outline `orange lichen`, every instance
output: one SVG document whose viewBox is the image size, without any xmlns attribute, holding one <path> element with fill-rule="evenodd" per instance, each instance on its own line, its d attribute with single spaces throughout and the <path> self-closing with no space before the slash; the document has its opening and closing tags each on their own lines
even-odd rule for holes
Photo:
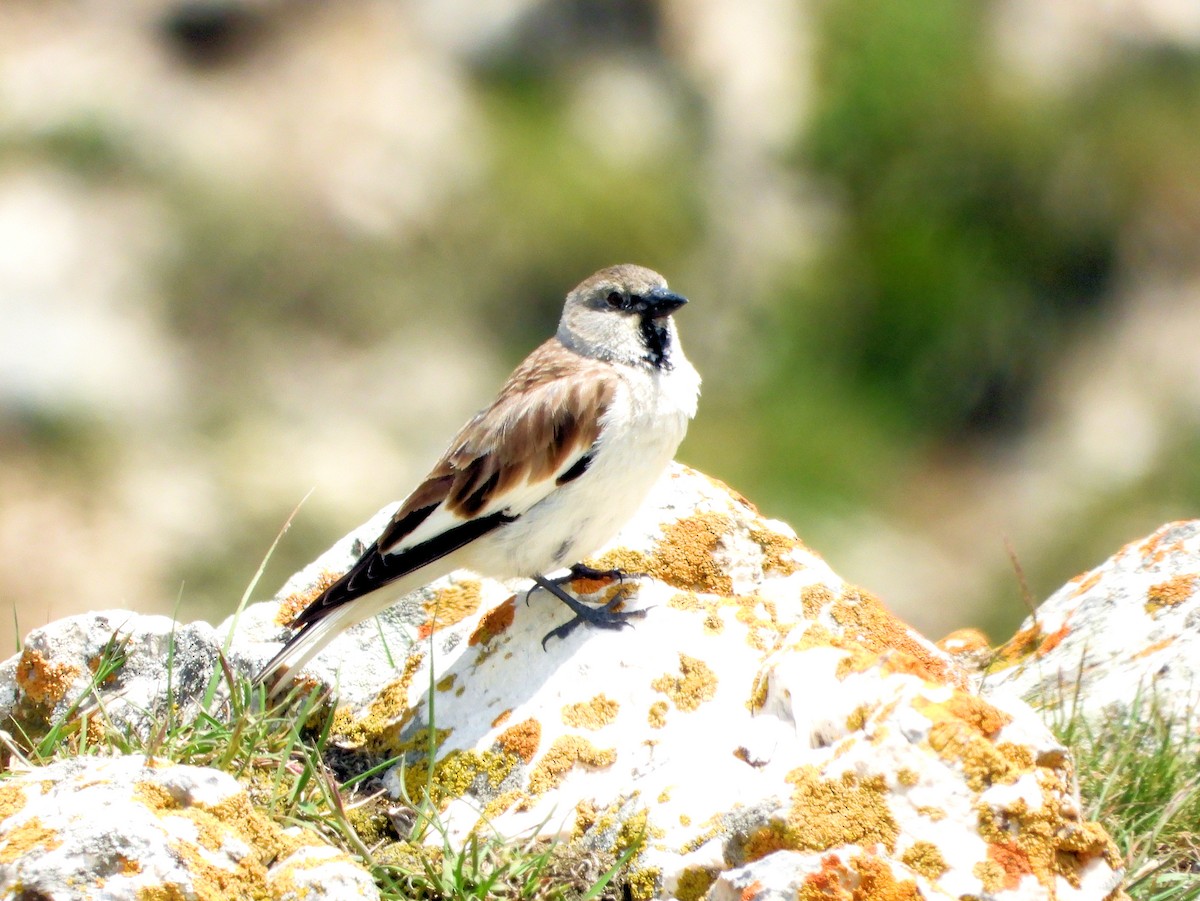
<svg viewBox="0 0 1200 901">
<path fill-rule="evenodd" d="M 1164 540 L 1170 535 L 1177 535 L 1179 527 L 1188 525 L 1183 521 L 1175 521 L 1162 526 L 1144 541 L 1138 548 L 1139 555 L 1143 557 L 1146 563 L 1151 564 L 1161 563 L 1169 553 L 1182 551 L 1183 547 L 1183 540 L 1177 537 L 1172 541 L 1168 543 Z"/>
<path fill-rule="evenodd" d="M 823 584 L 813 584 L 803 588 L 801 592 L 802 609 L 805 617 L 814 620 L 821 612 L 835 600 L 835 595 L 829 587 Z"/>
<path fill-rule="evenodd" d="M 925 898 L 913 880 L 898 880 L 886 862 L 874 856 L 862 855 L 851 859 L 851 865 L 859 880 L 852 897 L 857 901 L 916 901 L 921 901 Z"/>
<path fill-rule="evenodd" d="M 914 674 L 935 682 L 963 683 L 963 678 L 949 667 L 946 660 L 916 638 L 911 630 L 882 604 L 878 598 L 863 590 L 847 587 L 829 610 L 831 617 L 843 630 L 843 634 L 876 654 L 889 649 L 901 652 L 912 661 Z"/>
<path fill-rule="evenodd" d="M 511 708 L 504 710 L 494 718 L 490 727 L 495 728 L 503 724 L 511 716 L 512 710 Z"/>
<path fill-rule="evenodd" d="M 1055 803 L 1045 803 L 1031 810 L 1025 801 L 1019 799 L 1007 808 L 999 810 L 984 802 L 977 804 L 979 834 L 989 845 L 988 860 L 976 866 L 976 875 L 987 874 L 993 886 L 1002 887 L 1023 874 L 1031 874 L 1045 887 L 1052 889 L 1057 876 L 1078 887 L 1081 873 L 1098 858 L 1115 868 L 1120 866 L 1120 854 L 1101 826 L 1094 823 L 1080 823 L 1073 807 Z M 1066 775 L 1057 771 L 1039 770 L 1039 780 L 1045 797 L 1069 797 L 1071 792 Z"/>
<path fill-rule="evenodd" d="M 539 795 L 560 785 L 570 771 L 577 765 L 594 769 L 612 766 L 617 756 L 614 749 L 598 749 L 584 737 L 576 735 L 563 735 L 554 742 L 530 774 L 528 788 L 532 794 Z"/>
<path fill-rule="evenodd" d="M 1001 887 L 1005 889 L 1015 889 L 1019 884 L 1022 877 L 1033 873 L 1033 868 L 1027 853 L 1014 842 L 1005 843 L 990 843 L 987 848 L 987 859 L 995 864 L 1004 873 Z"/>
<path fill-rule="evenodd" d="M 60 847 L 62 843 L 56 830 L 43 825 L 40 819 L 34 816 L 9 829 L 5 835 L 3 845 L 0 849 L 0 864 L 11 864 L 28 855 L 42 854 Z"/>
<path fill-rule="evenodd" d="M 328 570 L 322 570 L 311 585 L 305 590 L 287 596 L 281 602 L 275 613 L 274 620 L 279 626 L 290 626 L 298 615 L 326 590 L 340 579 L 342 574 Z"/>
<path fill-rule="evenodd" d="M 681 675 L 677 676 L 667 673 L 654 680 L 651 684 L 652 688 L 667 695 L 680 711 L 694 711 L 703 703 L 710 700 L 715 696 L 717 685 L 717 678 L 712 669 L 699 659 L 679 652 Z"/>
<path fill-rule="evenodd" d="M 577 728 L 583 728 L 596 731 L 614 721 L 619 711 L 620 706 L 618 702 L 600 693 L 588 701 L 570 704 L 563 708 L 561 714 L 564 724 Z"/>
<path fill-rule="evenodd" d="M 732 594 L 732 581 L 714 555 L 723 538 L 733 530 L 734 522 L 729 516 L 713 513 L 701 513 L 675 521 L 664 528 L 664 536 L 656 545 L 651 572 L 654 576 L 671 585 L 684 589 L 726 595 Z"/>
<path fill-rule="evenodd" d="M 883 860 L 871 854 L 856 855 L 847 866 L 837 855 L 831 854 L 821 860 L 821 871 L 806 876 L 797 893 L 797 901 L 916 901 L 924 897 L 913 880 L 897 880 L 889 865 Z"/>
<path fill-rule="evenodd" d="M 418 639 L 424 639 L 437 632 L 460 622 L 478 610 L 482 599 L 482 582 L 472 579 L 464 579 L 436 591 L 434 597 L 425 601 L 422 606 L 428 618 L 418 631 Z"/>
<path fill-rule="evenodd" d="M 764 572 L 790 575 L 800 570 L 803 566 L 793 558 L 797 551 L 807 550 L 798 538 L 763 528 L 750 528 L 749 538 L 760 547 L 763 553 L 762 567 Z"/>
<path fill-rule="evenodd" d="M 1059 645 L 1070 633 L 1068 622 L 1064 622 L 1062 626 L 1056 631 L 1045 636 L 1038 646 L 1036 652 L 1039 657 L 1047 654 Z"/>
<path fill-rule="evenodd" d="M 1082 573 L 1072 579 L 1072 583 L 1077 583 L 1072 592 L 1072 597 L 1077 597 L 1085 593 L 1099 583 L 1103 576 L 1103 572 L 1099 569 L 1088 572 Z"/>
<path fill-rule="evenodd" d="M 912 706 L 935 723 L 950 719 L 954 719 L 965 723 L 985 737 L 991 737 L 1003 727 L 1012 721 L 1012 717 L 976 695 L 956 690 L 946 701 L 932 702 L 923 697 L 916 698 Z"/>
<path fill-rule="evenodd" d="M 510 727 L 500 734 L 496 740 L 501 750 L 518 757 L 526 763 L 530 762 L 536 754 L 540 744 L 541 734 L 541 724 L 535 719 L 531 718 Z"/>
<path fill-rule="evenodd" d="M 516 608 L 516 597 L 514 596 L 484 614 L 469 638 L 468 645 L 473 646 L 487 643 L 510 628 L 515 618 Z"/>
<path fill-rule="evenodd" d="M 978 656 L 990 654 L 991 649 L 989 640 L 986 634 L 977 628 L 968 627 L 955 630 L 948 634 L 936 643 L 939 649 L 954 656 Z"/>
<path fill-rule="evenodd" d="M 1036 621 L 1018 631 L 1012 638 L 997 650 L 997 661 L 1005 665 L 1010 665 L 1021 662 L 1030 656 L 1036 651 L 1044 636 L 1040 625 Z"/>
<path fill-rule="evenodd" d="M 1177 636 L 1170 636 L 1159 641 L 1152 643 L 1131 656 L 1131 659 L 1141 659 L 1145 657 L 1150 656 L 1171 645 L 1176 641 Z"/>
<path fill-rule="evenodd" d="M 994 784 L 1012 784 L 1021 774 L 1022 768 L 1007 757 L 974 727 L 955 718 L 934 723 L 929 732 L 927 740 L 930 747 L 944 760 L 961 768 L 970 788 L 978 792 Z"/>
<path fill-rule="evenodd" d="M 73 681 L 80 673 L 79 669 L 64 662 L 53 663 L 36 649 L 26 646 L 23 650 L 17 665 L 15 677 L 17 684 L 28 700 L 36 704 L 54 704 L 63 698 Z"/>
<path fill-rule="evenodd" d="M 1148 591 L 1144 607 L 1147 613 L 1153 615 L 1164 609 L 1169 609 L 1177 606 L 1188 600 L 1194 592 L 1198 575 L 1193 573 L 1179 575 L 1151 586 Z"/>
</svg>

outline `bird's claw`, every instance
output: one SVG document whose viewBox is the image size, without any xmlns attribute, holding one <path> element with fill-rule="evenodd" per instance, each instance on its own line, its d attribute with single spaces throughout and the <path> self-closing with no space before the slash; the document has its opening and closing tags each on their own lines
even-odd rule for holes
<svg viewBox="0 0 1200 901">
<path fill-rule="evenodd" d="M 584 623 L 601 629 L 618 630 L 634 626 L 629 620 L 646 616 L 647 609 L 624 611 L 615 609 L 622 599 L 618 597 L 599 608 L 590 608 L 587 615 L 577 612 L 572 619 L 550 631 L 543 637 L 541 644 L 544 651 L 549 640 L 553 638 L 566 639 L 579 625 Z"/>
<path fill-rule="evenodd" d="M 620 592 L 601 607 L 590 607 L 569 594 L 562 588 L 563 584 L 575 578 L 587 578 L 591 579 L 610 578 L 622 579 L 627 575 L 619 570 L 606 571 L 596 570 L 580 563 L 572 566 L 568 575 L 554 579 L 548 579 L 542 576 L 534 576 L 535 585 L 526 595 L 526 604 L 534 590 L 541 588 L 558 598 L 576 614 L 572 619 L 547 633 L 542 640 L 543 650 L 551 638 L 565 639 L 582 623 L 604 629 L 619 629 L 631 626 L 630 619 L 644 617 L 646 610 L 623 611 L 618 609 L 624 598 Z"/>
</svg>

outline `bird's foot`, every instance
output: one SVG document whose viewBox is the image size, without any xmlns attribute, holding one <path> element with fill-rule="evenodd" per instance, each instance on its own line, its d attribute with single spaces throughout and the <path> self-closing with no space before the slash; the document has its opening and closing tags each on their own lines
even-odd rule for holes
<svg viewBox="0 0 1200 901">
<path fill-rule="evenodd" d="M 626 579 L 642 579 L 648 574 L 638 572 L 632 573 L 617 568 L 604 570 L 595 568 L 582 563 L 576 563 L 569 567 L 568 572 L 564 575 L 553 578 L 537 577 L 535 588 L 530 590 L 526 595 L 526 603 L 529 604 L 529 596 L 538 588 L 545 588 L 549 590 L 544 583 L 560 587 L 578 580 L 584 580 L 602 582 L 608 582 L 615 580 L 623 585 Z M 560 594 L 552 592 L 557 597 L 562 598 Z"/>
<path fill-rule="evenodd" d="M 542 640 L 543 650 L 551 638 L 564 639 L 582 623 L 605 629 L 619 629 L 631 626 L 631 619 L 644 617 L 645 610 L 625 611 L 618 609 L 624 598 L 620 592 L 612 600 L 600 607 L 593 607 L 582 602 L 568 593 L 561 586 L 575 578 L 601 579 L 608 578 L 622 579 L 627 575 L 619 570 L 605 571 L 593 569 L 582 564 L 575 564 L 568 575 L 555 579 L 548 579 L 539 575 L 534 576 L 535 587 L 545 590 L 560 600 L 576 614 L 572 619 L 547 633 Z"/>
</svg>

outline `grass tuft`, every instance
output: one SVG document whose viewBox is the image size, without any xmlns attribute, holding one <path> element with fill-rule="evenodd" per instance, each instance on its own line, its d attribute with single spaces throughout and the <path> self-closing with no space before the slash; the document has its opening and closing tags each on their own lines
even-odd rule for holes
<svg viewBox="0 0 1200 901">
<path fill-rule="evenodd" d="M 1196 901 L 1200 896 L 1200 726 L 1193 717 L 1169 716 L 1150 695 L 1138 694 L 1128 706 L 1103 718 L 1085 717 L 1078 702 L 1060 705 L 1061 716 L 1050 725 L 1062 742 L 1073 750 L 1085 816 L 1104 825 L 1122 853 L 1126 868 L 1126 889 L 1133 901 Z"/>
</svg>

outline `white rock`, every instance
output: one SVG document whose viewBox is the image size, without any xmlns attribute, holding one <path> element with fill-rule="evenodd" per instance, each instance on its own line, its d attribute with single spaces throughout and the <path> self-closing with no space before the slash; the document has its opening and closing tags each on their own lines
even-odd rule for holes
<svg viewBox="0 0 1200 901">
<path fill-rule="evenodd" d="M 211 769 L 173 764 L 140 756 L 108 758 L 80 757 L 33 769 L 5 780 L 0 789 L 0 897 L 10 899 L 35 897 L 89 901 L 135 901 L 149 897 L 296 899 L 306 897 L 378 899 L 378 891 L 369 874 L 348 856 L 324 844 L 314 833 L 288 837 L 271 821 L 253 809 L 244 790 L 232 776 Z"/>
<path fill-rule="evenodd" d="M 1078 706 L 1088 715 L 1127 712 L 1136 701 L 1156 704 L 1166 715 L 1189 715 L 1200 700 L 1200 545 L 1200 519 L 1166 524 L 1144 539 L 1132 542 L 1095 569 L 1077 576 L 1046 600 L 1003 649 L 984 686 L 990 694 L 1005 691 L 1021 695 L 1038 707 Z"/>
<path fill-rule="evenodd" d="M 579 629 L 566 640 L 540 641 L 570 614 L 545 593 L 524 594 L 461 574 L 403 602 L 390 627 L 402 622 L 412 654 L 388 669 L 373 624 L 364 624 L 332 646 L 306 672 L 315 680 L 336 685 L 342 699 L 333 742 L 370 762 L 400 753 L 406 764 L 382 780 L 394 795 L 420 796 L 428 779 L 451 837 L 490 827 L 504 835 L 555 834 L 595 850 L 618 854 L 646 833 L 629 878 L 634 897 L 724 898 L 760 879 L 764 899 L 827 883 L 832 866 L 843 886 L 871 880 L 913 881 L 924 894 L 1017 899 L 1071 895 L 1073 881 L 1087 888 L 1079 897 L 1101 899 L 1119 884 L 1116 853 L 1100 827 L 1083 822 L 1063 750 L 1027 706 L 1014 699 L 987 701 L 974 694 L 959 664 L 892 616 L 875 598 L 844 583 L 783 524 L 764 519 L 728 489 L 682 466 L 667 473 L 634 521 L 592 563 L 650 573 L 626 600 L 647 613 L 630 629 L 614 632 Z M 441 597 L 455 613 L 432 632 L 417 615 Z M 437 729 L 438 761 L 430 778 L 425 758 L 430 722 Z M 251 638 L 263 657 L 278 645 L 259 646 L 275 625 Z M 617 587 L 575 584 L 606 597 Z M 255 623 L 272 617 L 254 609 Z"/>
</svg>

